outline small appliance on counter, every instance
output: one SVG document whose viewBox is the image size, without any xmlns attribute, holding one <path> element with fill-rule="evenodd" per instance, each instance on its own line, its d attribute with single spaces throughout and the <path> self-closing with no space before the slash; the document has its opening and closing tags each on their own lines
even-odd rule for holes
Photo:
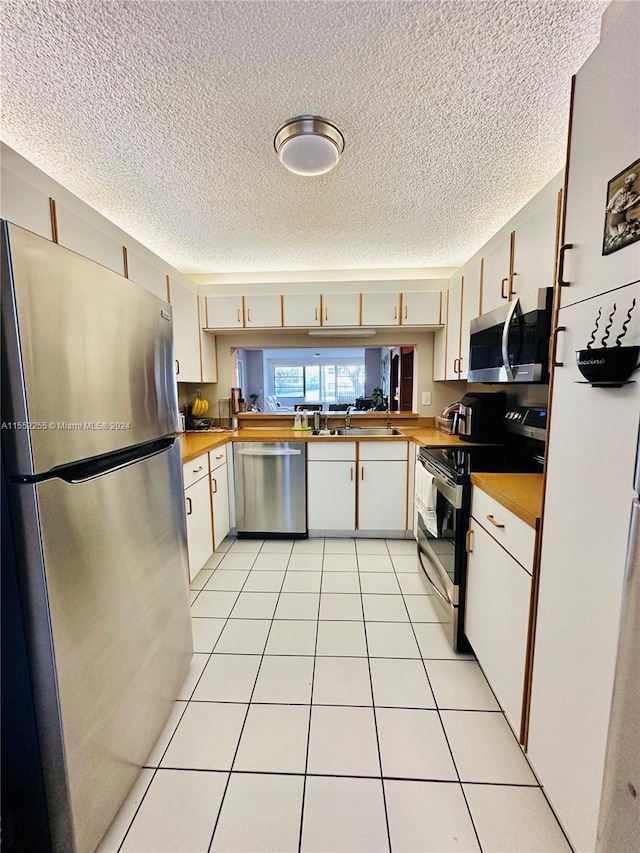
<svg viewBox="0 0 640 853">
<path fill-rule="evenodd" d="M 503 441 L 506 409 L 506 392 L 501 391 L 497 392 L 469 392 L 460 400 L 458 430 L 461 440 L 477 443 L 498 443 Z"/>
<path fill-rule="evenodd" d="M 448 434 L 456 434 L 458 431 L 458 425 L 460 406 L 460 402 L 458 401 L 445 407 L 439 416 L 435 417 L 435 428 Z"/>
</svg>

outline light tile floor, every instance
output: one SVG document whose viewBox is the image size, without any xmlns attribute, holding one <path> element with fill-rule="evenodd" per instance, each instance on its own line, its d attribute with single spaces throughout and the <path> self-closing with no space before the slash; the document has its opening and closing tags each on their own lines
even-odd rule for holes
<svg viewBox="0 0 640 853">
<path fill-rule="evenodd" d="M 410 541 L 333 539 L 255 541 L 227 539 L 191 584 L 194 660 L 175 708 L 134 787 L 98 850 L 143 853 L 215 851 L 279 851 L 367 851 L 550 853 L 571 851 L 475 659 L 453 653 L 444 636 Z"/>
</svg>

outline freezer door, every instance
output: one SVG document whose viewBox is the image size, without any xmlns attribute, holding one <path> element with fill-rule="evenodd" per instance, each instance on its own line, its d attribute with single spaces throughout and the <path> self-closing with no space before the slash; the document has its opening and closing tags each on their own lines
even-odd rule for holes
<svg viewBox="0 0 640 853">
<path fill-rule="evenodd" d="M 176 441 L 171 450 L 76 485 L 57 478 L 33 485 L 11 485 L 11 498 L 20 511 L 21 568 L 31 654 L 36 670 L 36 703 L 41 729 L 41 746 L 56 851 L 92 852 L 127 794 L 166 720 L 190 664 L 192 644 L 187 585 L 186 538 L 182 501 L 180 449 Z"/>
<path fill-rule="evenodd" d="M 5 223 L 2 243 L 3 367 L 2 434 L 11 451 L 6 457 L 7 475 L 43 473 L 57 466 L 146 442 L 176 431 L 177 404 L 173 352 L 171 307 L 133 282 L 96 263 L 18 227 Z"/>
</svg>

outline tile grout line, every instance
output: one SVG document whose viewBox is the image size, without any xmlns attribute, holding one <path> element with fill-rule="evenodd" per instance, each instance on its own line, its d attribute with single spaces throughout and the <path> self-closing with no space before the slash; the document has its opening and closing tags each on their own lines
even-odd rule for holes
<svg viewBox="0 0 640 853">
<path fill-rule="evenodd" d="M 304 820 L 304 813 L 306 794 L 306 787 L 308 771 L 309 752 L 311 731 L 311 724 L 313 708 L 313 692 L 315 684 L 315 672 L 317 653 L 320 616 L 320 611 L 322 599 L 322 590 L 324 574 L 325 544 L 325 539 L 323 538 L 322 558 L 320 584 L 320 591 L 318 597 L 318 606 L 316 624 L 315 641 L 312 672 L 312 677 L 309 708 L 309 715 L 303 784 L 301 804 L 299 834 L 298 839 L 298 853 L 301 853 L 302 847 Z"/>
<path fill-rule="evenodd" d="M 126 830 L 118 846 L 118 853 L 122 848 L 144 801 L 153 782 L 160 769 L 160 765 L 172 741 L 176 731 L 186 712 L 191 698 L 184 700 L 174 700 L 177 701 L 185 701 L 185 707 L 180 717 L 172 735 L 158 763 L 154 768 L 146 768 L 154 770 L 148 785 L 143 794 L 131 820 L 128 825 Z M 191 608 L 210 579 L 209 577 L 203 586 L 198 592 L 194 600 L 189 602 L 189 611 L 190 619 L 192 619 L 191 612 Z M 200 676 L 201 677 L 213 653 L 213 649 L 208 654 L 208 659 L 204 666 Z M 223 631 L 229 618 L 228 616 L 222 629 Z M 217 568 L 217 566 L 213 569 L 211 577 L 212 577 Z M 199 678 L 194 687 L 195 690 L 200 679 Z M 228 552 L 228 548 L 225 552 L 225 557 Z M 214 648 L 217 643 L 217 639 L 214 644 Z M 189 592 L 191 588 L 189 584 Z M 223 557 L 220 562 L 225 558 Z M 191 694 L 193 696 L 193 690 Z"/>
<path fill-rule="evenodd" d="M 160 766 L 163 759 L 189 706 L 192 697 L 213 655 L 214 650 L 230 618 L 230 614 L 225 618 L 225 623 L 213 646 L 211 652 L 207 653 L 208 658 L 189 696 L 186 700 L 174 700 L 176 701 L 185 701 L 185 707 L 156 767 L 147 769 L 153 769 L 153 774 L 147 787 L 118 847 L 119 852 L 123 846 L 149 790 L 156 776 L 161 768 Z M 191 608 L 211 578 L 209 577 L 194 599 L 189 605 L 189 611 L 190 619 L 195 618 L 191 616 Z M 229 549 L 225 549 L 224 556 L 218 565 L 213 569 L 211 577 L 214 575 L 220 564 L 228 554 Z M 236 604 L 242 588 L 237 593 L 232 609 Z M 208 618 L 217 618 L 215 617 L 205 617 Z M 250 569 L 247 576 L 248 579 Z M 242 585 L 246 582 L 246 578 Z"/>
<path fill-rule="evenodd" d="M 470 806 L 466 796 L 455 758 L 442 718 L 438 701 L 432 686 L 425 660 L 422 656 L 422 649 L 419 643 L 417 634 L 414 628 L 413 620 L 410 618 L 409 623 L 419 650 L 421 655 L 420 659 L 434 700 L 440 724 L 451 758 L 458 782 L 460 792 L 462 794 L 478 845 L 480 853 L 482 853 L 483 849 Z"/>
<path fill-rule="evenodd" d="M 251 701 L 258 681 L 266 647 L 274 620 L 275 614 L 287 573 L 287 569 L 285 569 L 280 590 L 274 608 L 270 624 L 260 657 L 260 660 L 254 681 L 236 746 L 228 773 L 227 778 L 207 850 L 211 852 L 212 847 L 231 779 L 235 762 L 251 705 Z M 244 583 L 248 580 L 257 559 L 264 545 L 264 539 L 262 544 L 258 550 L 254 559 L 250 570 Z M 289 564 L 293 548 L 292 549 L 287 560 L 287 567 Z"/>
<path fill-rule="evenodd" d="M 367 667 L 369 674 L 369 680 L 371 693 L 372 709 L 373 716 L 380 771 L 380 782 L 382 795 L 388 846 L 390 853 L 392 853 L 392 846 L 384 780 L 384 776 L 377 719 L 375 697 L 374 693 L 369 651 L 367 627 L 367 622 L 364 612 L 364 602 L 359 567 L 359 559 L 356 546 L 356 560 L 358 568 L 358 582 L 360 589 L 361 603 L 363 614 L 363 628 L 365 636 L 365 646 L 367 654 Z"/>
</svg>

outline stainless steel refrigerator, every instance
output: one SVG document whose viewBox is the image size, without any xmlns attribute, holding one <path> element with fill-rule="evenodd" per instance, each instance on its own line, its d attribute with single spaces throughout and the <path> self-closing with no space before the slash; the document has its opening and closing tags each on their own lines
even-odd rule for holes
<svg viewBox="0 0 640 853">
<path fill-rule="evenodd" d="M 639 442 L 634 484 L 635 493 L 631 507 L 631 519 L 623 593 L 619 641 L 605 764 L 596 850 L 601 853 L 636 853 L 640 848 L 640 497 L 640 446 Z"/>
<path fill-rule="evenodd" d="M 41 830 L 36 849 L 83 853 L 94 850 L 130 788 L 164 724 L 188 668 L 192 651 L 188 603 L 186 548 L 179 445 L 174 438 L 177 413 L 170 306 L 132 282 L 68 250 L 7 223 L 2 223 L 2 430 L 3 508 L 9 568 L 3 572 L 7 624 L 13 627 L 9 681 L 3 680 L 4 733 L 10 765 L 14 743 L 24 736 L 22 766 L 18 749 L 14 767 L 2 767 L 10 786 L 3 833 L 34 838 L 33 829 Z M 33 719 L 32 736 L 10 729 Z M 24 668 L 12 674 L 11 667 L 23 656 Z"/>
</svg>

